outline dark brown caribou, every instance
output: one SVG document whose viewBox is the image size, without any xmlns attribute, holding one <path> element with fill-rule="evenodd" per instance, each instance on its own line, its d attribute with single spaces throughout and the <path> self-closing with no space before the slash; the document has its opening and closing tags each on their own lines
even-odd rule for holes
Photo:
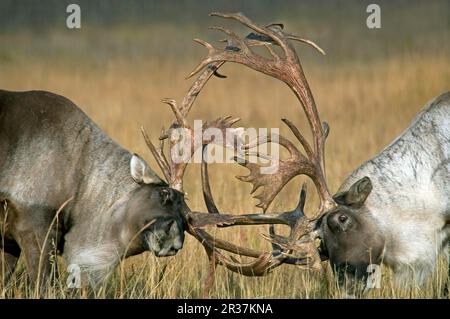
<svg viewBox="0 0 450 319">
<path fill-rule="evenodd" d="M 19 256 L 24 256 L 29 275 L 33 281 L 46 279 L 50 271 L 50 255 L 56 250 L 64 255 L 69 264 L 76 264 L 96 282 L 110 271 L 121 258 L 150 250 L 157 256 L 171 256 L 182 248 L 184 237 L 184 220 L 181 213 L 184 203 L 183 194 L 167 186 L 139 156 L 132 154 L 115 143 L 90 120 L 77 106 L 62 96 L 43 91 L 13 92 L 0 90 L 0 179 L 1 273 L 6 281 L 14 269 Z"/>
</svg>

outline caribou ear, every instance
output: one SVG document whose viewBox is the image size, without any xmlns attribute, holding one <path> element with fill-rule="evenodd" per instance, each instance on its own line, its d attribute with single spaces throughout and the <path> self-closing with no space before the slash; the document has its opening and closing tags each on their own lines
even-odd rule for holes
<svg viewBox="0 0 450 319">
<path fill-rule="evenodd" d="M 130 161 L 130 172 L 133 179 L 139 184 L 152 184 L 163 185 L 165 184 L 148 165 L 142 158 L 135 154 L 134 154 Z"/>
<path fill-rule="evenodd" d="M 370 178 L 366 176 L 362 178 L 353 184 L 348 191 L 340 192 L 333 196 L 334 201 L 339 204 L 350 206 L 354 208 L 359 208 L 362 206 L 369 195 L 372 189 L 372 184 Z"/>
</svg>

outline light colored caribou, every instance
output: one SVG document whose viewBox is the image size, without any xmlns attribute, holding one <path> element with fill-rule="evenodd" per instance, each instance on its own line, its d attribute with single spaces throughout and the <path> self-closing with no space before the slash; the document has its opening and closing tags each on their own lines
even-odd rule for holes
<svg viewBox="0 0 450 319">
<path fill-rule="evenodd" d="M 416 117 L 408 128 L 396 139 L 376 156 L 364 163 L 349 175 L 339 189 L 334 198 L 339 207 L 325 216 L 320 229 L 320 234 L 332 263 L 339 269 L 361 276 L 365 275 L 368 264 L 382 262 L 394 270 L 399 283 L 413 282 L 420 284 L 435 271 L 439 254 L 448 255 L 450 235 L 450 91 L 431 100 Z"/>
</svg>

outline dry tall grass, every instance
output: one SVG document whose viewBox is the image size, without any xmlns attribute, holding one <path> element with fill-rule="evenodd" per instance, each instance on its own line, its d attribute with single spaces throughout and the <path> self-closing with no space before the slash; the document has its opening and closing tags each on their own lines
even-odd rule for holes
<svg viewBox="0 0 450 319">
<path fill-rule="evenodd" d="M 157 137 L 162 123 L 170 123 L 172 116 L 169 109 L 159 101 L 164 97 L 181 98 L 191 82 L 183 79 L 205 52 L 193 48 L 188 40 L 182 45 L 171 39 L 177 33 L 176 39 L 193 37 L 199 34 L 188 28 L 181 30 L 165 25 L 155 25 L 142 29 L 128 29 L 100 30 L 87 27 L 82 36 L 75 36 L 66 32 L 51 31 L 43 36 L 17 32 L 12 35 L 2 34 L 0 40 L 10 45 L 0 48 L 0 87 L 13 90 L 44 89 L 66 96 L 77 104 L 114 139 L 129 150 L 141 154 L 157 169 L 139 133 L 139 126 L 144 125 L 152 136 Z M 344 59 L 333 59 L 332 52 L 343 49 L 337 43 L 325 42 L 316 39 L 330 54 L 324 57 L 313 56 L 307 47 L 298 49 L 322 118 L 330 123 L 331 131 L 327 144 L 327 169 L 331 191 L 335 191 L 345 176 L 365 160 L 373 156 L 406 128 L 414 116 L 427 101 L 450 88 L 449 48 L 447 43 L 426 49 L 401 51 L 365 60 L 364 56 Z M 262 75 L 235 65 L 227 65 L 221 70 L 229 79 L 213 79 L 198 99 L 190 118 L 210 120 L 219 116 L 229 114 L 242 117 L 242 125 L 249 127 L 281 127 L 280 118 L 287 117 L 306 130 L 306 124 L 299 105 L 287 87 Z M 123 263 L 107 288 L 97 293 L 96 297 L 131 298 L 200 298 L 207 269 L 207 259 L 199 243 L 188 236 L 183 250 L 174 257 L 159 259 L 146 252 Z M 291 266 L 282 266 L 265 278 L 246 278 L 219 268 L 211 297 L 228 298 L 336 298 L 343 296 L 332 281 L 330 271 L 327 278 L 321 278 L 316 274 Z M 236 213 L 255 211 L 254 202 L 249 195 L 251 187 L 234 179 L 233 175 L 245 173 L 244 169 L 228 164 L 214 164 L 211 171 L 213 191 L 219 207 L 224 211 Z M 415 286 L 405 289 L 394 288 L 391 271 L 384 269 L 381 289 L 374 290 L 364 297 L 373 298 L 443 298 L 441 288 L 446 278 L 446 263 L 442 260 L 436 274 L 423 288 Z M 191 208 L 205 211 L 200 190 L 199 167 L 196 163 L 188 169 L 185 186 Z M 266 247 L 258 233 L 267 231 L 265 227 L 253 227 L 230 231 L 219 231 L 219 236 L 257 247 Z M 0 296 L 19 298 L 36 297 L 28 285 L 21 265 L 10 287 L 0 287 Z M 273 210 L 291 209 L 296 204 L 301 179 L 297 178 L 287 186 L 273 204 Z M 86 290 L 68 291 L 62 279 L 46 293 L 45 298 L 92 297 Z M 146 48 L 147 56 L 132 47 L 138 43 Z M 311 208 L 315 203 L 315 198 L 306 208 Z"/>
</svg>

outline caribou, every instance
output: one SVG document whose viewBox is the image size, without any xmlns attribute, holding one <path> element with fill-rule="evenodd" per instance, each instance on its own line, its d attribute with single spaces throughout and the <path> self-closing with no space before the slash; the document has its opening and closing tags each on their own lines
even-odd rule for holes
<svg viewBox="0 0 450 319">
<path fill-rule="evenodd" d="M 101 281 L 121 259 L 148 250 L 159 256 L 172 256 L 181 248 L 184 240 L 184 220 L 181 213 L 184 203 L 183 194 L 171 188 L 155 174 L 142 158 L 125 150 L 113 141 L 74 104 L 62 96 L 42 91 L 15 92 L 0 90 L 0 216 L 1 240 L 0 271 L 3 282 L 7 282 L 15 268 L 19 257 L 24 257 L 28 274 L 32 282 L 42 286 L 52 269 L 50 261 L 55 252 L 62 254 L 70 265 L 76 265 L 93 285 Z"/>
</svg>

